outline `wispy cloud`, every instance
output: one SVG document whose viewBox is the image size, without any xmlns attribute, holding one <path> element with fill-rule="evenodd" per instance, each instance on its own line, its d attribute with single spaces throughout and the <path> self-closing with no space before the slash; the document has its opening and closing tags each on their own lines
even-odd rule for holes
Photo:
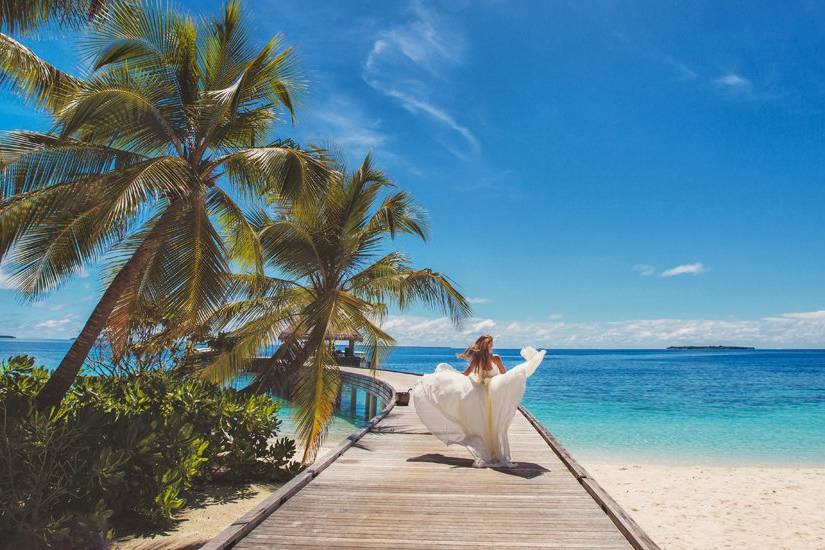
<svg viewBox="0 0 825 550">
<path fill-rule="evenodd" d="M 424 100 L 413 97 L 408 94 L 392 88 L 382 88 L 381 91 L 390 97 L 397 99 L 406 110 L 414 114 L 424 113 L 436 121 L 442 123 L 462 136 L 476 153 L 480 152 L 481 146 L 478 140 L 470 129 L 458 123 L 453 116 L 442 109 Z"/>
<path fill-rule="evenodd" d="M 632 267 L 633 271 L 637 272 L 643 276 L 650 276 L 655 275 L 655 266 L 647 264 L 637 264 Z"/>
<path fill-rule="evenodd" d="M 769 87 L 761 86 L 757 86 L 754 81 L 738 73 L 732 72 L 728 72 L 710 80 L 713 87 L 725 96 L 731 99 L 735 99 L 753 101 L 768 101 L 777 99 L 783 96 Z"/>
<path fill-rule="evenodd" d="M 55 319 L 48 319 L 40 321 L 34 324 L 35 329 L 61 333 L 70 330 L 76 329 L 77 325 L 77 316 L 73 314 L 69 314 L 61 318 Z"/>
<path fill-rule="evenodd" d="M 479 332 L 495 328 L 496 324 L 492 319 L 484 319 L 473 324 L 470 330 L 472 332 Z"/>
<path fill-rule="evenodd" d="M 640 52 L 646 57 L 664 64 L 673 70 L 677 79 L 683 81 L 693 80 L 698 78 L 699 74 L 684 62 L 672 55 L 648 50 L 644 50 Z"/>
<path fill-rule="evenodd" d="M 407 21 L 379 32 L 364 62 L 362 76 L 365 82 L 374 89 L 398 102 L 405 110 L 416 115 L 422 115 L 458 134 L 474 154 L 481 152 L 481 143 L 470 128 L 432 98 L 436 90 L 443 88 L 448 70 L 459 64 L 464 58 L 465 40 L 454 24 L 418 2 L 413 2 L 408 10 L 409 16 Z M 464 153 L 452 149 L 460 158 Z"/>
<path fill-rule="evenodd" d="M 303 122 L 308 128 L 309 139 L 315 141 L 326 140 L 328 136 L 333 136 L 335 146 L 339 146 L 356 157 L 361 157 L 368 152 L 377 150 L 386 145 L 389 140 L 388 134 L 383 130 L 381 120 L 368 114 L 361 104 L 348 96 L 338 93 L 334 93 L 308 111 L 308 117 Z"/>
<path fill-rule="evenodd" d="M 753 90 L 753 83 L 747 78 L 735 73 L 727 73 L 718 77 L 713 80 L 714 84 L 728 90 L 740 93 L 750 94 Z"/>
<path fill-rule="evenodd" d="M 819 310 L 815 311 L 806 312 L 788 313 L 783 313 L 781 317 L 790 319 L 809 320 L 820 320 L 825 321 L 825 310 Z"/>
<path fill-rule="evenodd" d="M 670 318 L 578 323 L 555 320 L 540 322 L 513 321 L 501 323 L 493 319 L 476 318 L 467 321 L 461 329 L 455 328 L 446 317 L 431 319 L 403 316 L 391 316 L 383 326 L 402 345 L 437 345 L 462 347 L 483 332 L 492 333 L 499 347 L 519 347 L 525 345 L 568 348 L 605 348 L 628 347 L 661 348 L 671 345 L 708 344 L 751 345 L 762 347 L 820 347 L 825 345 L 825 312 L 809 312 L 810 316 L 802 317 L 794 313 L 754 320 L 682 319 Z"/>
<path fill-rule="evenodd" d="M 489 303 L 491 300 L 487 298 L 479 297 L 470 297 L 468 298 L 467 299 L 468 303 L 473 304 L 482 304 Z"/>
<path fill-rule="evenodd" d="M 700 262 L 695 263 L 679 265 L 669 269 L 665 270 L 661 273 L 661 277 L 672 277 L 682 275 L 698 275 L 706 272 L 710 269 Z"/>
</svg>

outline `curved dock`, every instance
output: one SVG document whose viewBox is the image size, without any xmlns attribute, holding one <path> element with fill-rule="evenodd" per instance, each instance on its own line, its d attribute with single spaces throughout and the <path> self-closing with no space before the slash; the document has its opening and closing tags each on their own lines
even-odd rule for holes
<svg viewBox="0 0 825 550">
<path fill-rule="evenodd" d="M 474 469 L 469 454 L 460 447 L 447 447 L 427 432 L 415 413 L 414 405 L 399 406 L 392 397 L 387 407 L 366 426 L 212 540 L 204 549 L 321 548 L 518 548 L 655 549 L 659 548 L 526 410 L 516 415 L 509 432 L 512 455 L 519 467 L 510 470 Z M 383 371 L 367 382 L 385 396 L 399 391 L 401 396 L 418 380 L 416 375 Z M 367 370 L 345 367 L 346 376 L 363 379 Z"/>
</svg>

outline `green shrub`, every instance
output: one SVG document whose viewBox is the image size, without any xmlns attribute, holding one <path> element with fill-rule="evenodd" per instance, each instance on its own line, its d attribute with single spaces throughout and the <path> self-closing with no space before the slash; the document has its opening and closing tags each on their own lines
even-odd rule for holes
<svg viewBox="0 0 825 550">
<path fill-rule="evenodd" d="M 58 410 L 49 415 L 37 413 L 33 406 L 33 398 L 48 376 L 44 368 L 35 368 L 31 359 L 17 357 L 0 367 L 0 540 L 25 534 L 28 539 L 52 543 L 103 534 L 108 519 L 140 517 L 155 521 L 171 517 L 186 504 L 185 493 L 191 486 L 219 478 L 242 479 L 282 479 L 294 472 L 294 441 L 284 438 L 274 439 L 280 426 L 277 403 L 267 396 L 241 394 L 236 391 L 164 370 L 145 371 L 118 376 L 81 376 Z"/>
</svg>

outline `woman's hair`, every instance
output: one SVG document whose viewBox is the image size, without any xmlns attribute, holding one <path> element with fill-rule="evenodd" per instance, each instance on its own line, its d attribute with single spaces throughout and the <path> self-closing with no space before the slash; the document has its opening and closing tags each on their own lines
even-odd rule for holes
<svg viewBox="0 0 825 550">
<path fill-rule="evenodd" d="M 493 337 L 490 335 L 482 335 L 470 346 L 462 353 L 457 355 L 458 358 L 469 360 L 470 366 L 474 372 L 479 373 L 483 370 L 491 368 L 492 364 L 492 353 Z"/>
</svg>

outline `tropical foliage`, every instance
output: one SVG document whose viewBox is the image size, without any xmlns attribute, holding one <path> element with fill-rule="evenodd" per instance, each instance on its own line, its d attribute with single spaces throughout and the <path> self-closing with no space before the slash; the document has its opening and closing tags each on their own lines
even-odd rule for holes
<svg viewBox="0 0 825 550">
<path fill-rule="evenodd" d="M 157 521 L 171 517 L 186 504 L 188 491 L 194 486 L 219 479 L 281 479 L 295 471 L 290 461 L 295 449 L 293 441 L 278 437 L 278 404 L 265 395 L 250 396 L 165 369 L 142 371 L 126 376 L 81 376 L 59 408 L 48 414 L 36 411 L 33 398 L 47 380 L 46 369 L 33 367 L 33 359 L 18 356 L 0 367 L 0 540 L 20 548 L 57 547 L 96 547 L 94 539 L 104 537 L 109 527 L 127 519 L 132 524 L 137 517 Z"/>
<path fill-rule="evenodd" d="M 347 175 L 342 166 L 328 178 L 319 195 L 312 200 L 286 199 L 271 220 L 261 216 L 255 230 L 267 263 L 280 277 L 250 275 L 234 277 L 233 291 L 238 300 L 218 308 L 211 320 L 214 327 L 230 328 L 224 339 L 229 343 L 202 372 L 205 377 L 217 381 L 231 379 L 243 366 L 243 360 L 264 347 L 274 345 L 283 334 L 283 342 L 274 357 L 286 373 L 295 377 L 294 399 L 297 409 L 297 432 L 305 447 L 304 462 L 312 461 L 325 432 L 339 386 L 338 370 L 326 340 L 336 334 L 359 334 L 373 351 L 372 366 L 377 366 L 381 351 L 395 342 L 380 326 L 392 305 L 402 310 L 416 303 L 440 309 L 457 321 L 469 314 L 469 305 L 446 276 L 425 268 L 414 268 L 403 253 L 387 249 L 387 240 L 404 233 L 423 239 L 428 235 L 424 213 L 407 192 L 397 190 L 384 173 L 374 167 L 368 155 L 359 169 Z"/>
<path fill-rule="evenodd" d="M 272 125 L 285 116 L 294 116 L 294 94 L 299 88 L 292 51 L 275 38 L 261 48 L 253 48 L 242 22 L 238 2 L 228 1 L 220 18 L 200 24 L 159 4 L 114 3 L 98 14 L 82 42 L 92 70 L 80 78 L 56 69 L 10 37 L 0 35 L 0 79 L 51 118 L 53 131 L 47 133 L 16 131 L 0 135 L 0 259 L 12 274 L 12 282 L 27 296 L 34 299 L 55 288 L 90 262 L 105 259 L 108 263 L 107 288 L 69 352 L 37 397 L 41 410 L 60 403 L 99 335 L 108 326 L 115 356 L 123 350 L 137 307 L 143 300 L 164 301 L 166 309 L 178 312 L 177 330 L 183 332 L 201 324 L 223 303 L 231 261 L 262 274 L 261 246 L 250 215 L 266 200 L 295 200 L 327 172 L 323 160 L 286 142 L 266 140 Z M 87 3 L 33 1 L 38 6 L 88 6 Z M 3 3 L 9 13 L 25 3 Z M 5 22 L 15 21 L 7 12 Z"/>
<path fill-rule="evenodd" d="M 112 5 L 118 0 L 4 0 L 0 5 L 0 29 L 4 29 L 11 33 L 28 32 L 38 29 L 49 23 L 56 23 L 62 26 L 79 26 L 92 21 L 103 11 L 107 4 Z"/>
</svg>

